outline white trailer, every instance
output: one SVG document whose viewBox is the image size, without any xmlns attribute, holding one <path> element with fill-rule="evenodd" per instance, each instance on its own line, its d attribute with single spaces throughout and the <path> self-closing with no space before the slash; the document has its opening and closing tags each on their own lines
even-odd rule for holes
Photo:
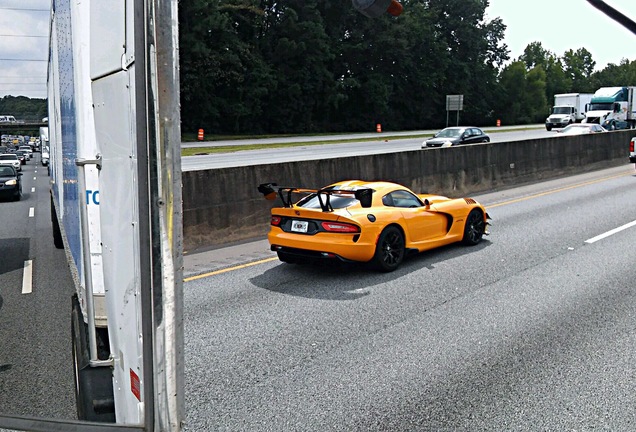
<svg viewBox="0 0 636 432">
<path fill-rule="evenodd" d="M 593 94 L 589 93 L 567 93 L 565 94 L 556 94 L 554 97 L 554 103 L 549 116 L 545 122 L 546 129 L 549 131 L 553 128 L 560 128 L 576 122 L 582 122 L 585 118 L 587 109 L 592 98 Z"/>
<path fill-rule="evenodd" d="M 49 136 L 48 127 L 40 127 L 39 130 L 39 139 L 38 137 L 39 142 L 38 146 L 41 150 L 42 149 L 49 146 Z"/>
<path fill-rule="evenodd" d="M 65 249 L 75 289 L 69 308 L 77 416 L 83 423 L 0 417 L 0 428 L 51 431 L 110 430 L 121 425 L 132 431 L 180 431 L 184 417 L 182 298 L 182 227 L 178 55 L 177 0 L 70 1 L 51 0 L 50 39 L 48 73 L 48 139 L 50 148 L 51 214 L 54 246 Z"/>
</svg>

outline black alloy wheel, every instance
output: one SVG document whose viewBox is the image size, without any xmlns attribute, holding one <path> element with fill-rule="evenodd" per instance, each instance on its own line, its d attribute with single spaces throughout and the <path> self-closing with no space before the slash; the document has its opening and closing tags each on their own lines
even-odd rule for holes
<svg viewBox="0 0 636 432">
<path fill-rule="evenodd" d="M 405 254 L 405 241 L 401 230 L 394 226 L 389 226 L 380 235 L 376 249 L 374 260 L 375 267 L 379 270 L 385 272 L 391 272 L 398 268 L 402 262 Z"/>
<path fill-rule="evenodd" d="M 462 242 L 467 245 L 475 245 L 479 243 L 482 239 L 485 231 L 485 223 L 484 216 L 481 210 L 477 209 L 473 209 L 466 218 L 463 237 Z"/>
</svg>

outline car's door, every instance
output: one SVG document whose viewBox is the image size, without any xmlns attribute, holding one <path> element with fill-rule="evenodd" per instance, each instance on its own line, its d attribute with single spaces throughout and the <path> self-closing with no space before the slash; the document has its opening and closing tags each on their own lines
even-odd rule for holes
<svg viewBox="0 0 636 432">
<path fill-rule="evenodd" d="M 416 243 L 437 238 L 445 234 L 447 226 L 447 221 L 445 216 L 429 209 L 420 201 L 418 197 L 406 190 L 398 190 L 390 193 L 383 201 L 387 205 L 398 208 L 403 218 L 407 240 Z"/>
<path fill-rule="evenodd" d="M 457 142 L 457 144 L 467 144 L 469 139 L 470 139 L 470 129 L 466 129 L 462 131 Z"/>
<path fill-rule="evenodd" d="M 471 128 L 470 131 L 470 143 L 480 143 L 484 140 L 484 136 L 483 132 L 479 129 L 475 128 Z"/>
</svg>

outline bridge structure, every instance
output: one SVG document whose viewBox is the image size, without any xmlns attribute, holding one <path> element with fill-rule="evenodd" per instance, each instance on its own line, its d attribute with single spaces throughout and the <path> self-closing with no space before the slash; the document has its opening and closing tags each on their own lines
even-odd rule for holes
<svg viewBox="0 0 636 432">
<path fill-rule="evenodd" d="M 43 122 L 27 122 L 21 123 L 15 122 L 17 123 L 0 123 L 0 135 L 20 135 L 39 136 L 39 127 L 47 127 L 49 123 Z"/>
</svg>

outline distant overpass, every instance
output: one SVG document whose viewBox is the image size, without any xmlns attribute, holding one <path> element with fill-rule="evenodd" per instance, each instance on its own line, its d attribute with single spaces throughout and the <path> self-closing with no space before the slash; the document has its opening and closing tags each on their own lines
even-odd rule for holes
<svg viewBox="0 0 636 432">
<path fill-rule="evenodd" d="M 26 122 L 22 123 L 0 123 L 0 134 L 2 135 L 6 134 L 13 135 L 20 135 L 39 136 L 39 127 L 47 127 L 49 123 L 41 122 Z"/>
</svg>

